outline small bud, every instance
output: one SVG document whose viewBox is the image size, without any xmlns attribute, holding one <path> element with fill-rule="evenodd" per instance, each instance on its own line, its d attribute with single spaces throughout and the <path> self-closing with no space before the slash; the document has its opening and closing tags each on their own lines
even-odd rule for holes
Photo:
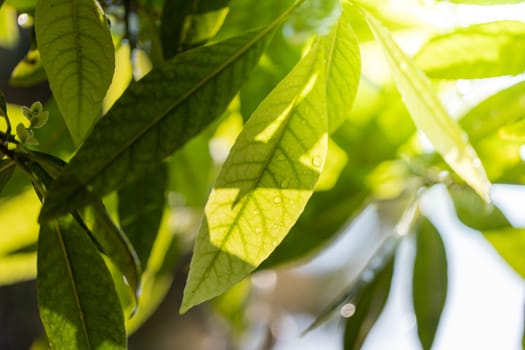
<svg viewBox="0 0 525 350">
<path fill-rule="evenodd" d="M 47 122 L 48 121 L 49 113 L 48 111 L 44 111 L 35 116 L 31 119 L 31 128 L 40 128 L 44 126 Z"/>
<path fill-rule="evenodd" d="M 30 109 L 34 116 L 42 112 L 43 108 L 43 106 L 41 102 L 39 101 L 37 101 L 32 104 Z"/>
<path fill-rule="evenodd" d="M 31 120 L 33 115 L 33 114 L 32 110 L 25 106 L 22 106 L 22 112 L 25 117 L 29 120 Z"/>
<path fill-rule="evenodd" d="M 16 132 L 18 137 L 21 142 L 21 143 L 25 143 L 25 141 L 28 137 L 29 136 L 29 132 L 26 128 L 22 123 L 19 123 L 16 128 Z"/>
</svg>

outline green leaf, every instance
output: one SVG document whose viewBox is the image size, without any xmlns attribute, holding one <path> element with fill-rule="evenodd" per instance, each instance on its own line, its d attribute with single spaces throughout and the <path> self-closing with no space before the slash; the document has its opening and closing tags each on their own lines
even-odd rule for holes
<svg viewBox="0 0 525 350">
<path fill-rule="evenodd" d="M 361 63 L 358 40 L 350 24 L 351 7 L 344 2 L 342 15 L 339 19 L 329 35 L 322 39 L 326 49 L 327 89 L 327 102 L 329 126 L 330 134 L 339 127 L 350 113 L 357 90 L 360 78 L 361 68 Z"/>
<path fill-rule="evenodd" d="M 114 50 L 110 32 L 105 22 L 102 10 L 96 0 L 47 0 L 37 2 L 35 18 L 35 25 L 36 37 L 42 61 L 46 71 L 51 89 L 66 123 L 75 144 L 80 144 L 100 115 L 103 98 L 112 80 L 114 68 Z"/>
<path fill-rule="evenodd" d="M 498 134 L 501 138 L 512 141 L 516 142 L 525 143 L 525 119 L 522 119 L 517 122 L 506 126 L 500 129 Z"/>
<path fill-rule="evenodd" d="M 492 77 L 506 75 L 515 75 L 525 71 L 525 59 L 514 52 L 525 50 L 525 23 L 520 21 L 513 21 L 507 20 L 473 25 L 465 28 L 457 28 L 454 32 L 434 37 L 419 51 L 415 58 L 415 62 L 432 78 L 453 79 L 471 79 Z"/>
<path fill-rule="evenodd" d="M 50 189 L 48 199 L 42 210 L 42 218 L 58 215 L 88 204 L 81 191 L 86 187 L 99 195 L 103 195 L 132 182 L 199 133 L 223 112 L 238 91 L 242 83 L 256 65 L 273 30 L 291 13 L 292 8 L 269 26 L 260 31 L 234 38 L 212 45 L 188 51 L 167 62 L 130 87 L 95 128 L 63 173 Z"/>
<path fill-rule="evenodd" d="M 510 4 L 514 4 L 523 2 L 525 0 L 437 0 L 443 2 L 443 1 L 455 3 L 460 4 L 483 5 L 495 5 Z"/>
<path fill-rule="evenodd" d="M 0 194 L 4 188 L 7 184 L 12 176 L 16 167 L 16 163 L 13 160 L 9 159 L 1 159 L 0 162 Z"/>
<path fill-rule="evenodd" d="M 475 106 L 462 117 L 459 122 L 469 136 L 470 142 L 477 142 L 487 136 L 492 135 L 505 125 L 513 122 L 519 118 L 525 116 L 523 105 L 525 105 L 525 82 L 522 81 L 502 90 L 487 98 Z"/>
<path fill-rule="evenodd" d="M 34 10 L 37 1 L 35 0 L 6 0 L 5 2 L 10 5 L 16 8 L 17 11 L 22 12 L 26 12 Z"/>
<path fill-rule="evenodd" d="M 38 277 L 37 281 L 40 315 L 51 345 L 54 349 L 126 349 L 126 336 L 122 311 L 116 291 L 110 274 L 102 258 L 89 238 L 73 220 L 64 218 L 59 221 L 53 220 L 42 225 L 38 244 Z"/>
<path fill-rule="evenodd" d="M 7 3 L 0 7 L 0 47 L 2 47 L 11 50 L 15 49 L 19 42 L 19 30 L 17 24 L 17 13 L 15 8 Z"/>
<path fill-rule="evenodd" d="M 165 192 L 167 184 L 167 167 L 164 162 L 160 166 L 145 174 L 146 175 L 123 188 L 118 192 L 118 208 L 119 218 L 121 226 L 136 252 L 143 268 L 145 270 L 161 221 L 166 200 L 165 196 Z"/>
<path fill-rule="evenodd" d="M 425 133 L 427 137 L 435 148 L 443 157 L 450 167 L 486 200 L 489 200 L 491 185 L 476 153 L 467 140 L 463 131 L 448 114 L 436 96 L 429 81 L 414 65 L 409 58 L 396 44 L 387 30 L 375 19 L 370 14 L 365 14 L 368 23 L 374 35 L 383 48 L 391 69 L 394 80 L 404 100 L 406 106 L 418 129 Z"/>
<path fill-rule="evenodd" d="M 482 232 L 484 236 L 492 245 L 500 255 L 521 277 L 525 279 L 525 262 L 523 258 L 523 253 L 525 250 L 525 229 L 521 228 L 504 228 L 497 230 L 487 230 Z"/>
<path fill-rule="evenodd" d="M 466 225 L 474 229 L 482 231 L 487 230 L 497 230 L 511 227 L 510 223 L 504 215 L 495 205 L 486 203 L 473 191 L 469 188 L 461 187 L 463 186 L 453 185 L 448 188 L 450 194 L 452 198 L 458 218 Z"/>
<path fill-rule="evenodd" d="M 379 317 L 386 303 L 390 290 L 393 276 L 395 260 L 393 255 L 389 262 L 378 273 L 373 280 L 360 291 L 358 296 L 352 303 L 355 307 L 355 313 L 346 320 L 344 335 L 344 350 L 356 350 L 361 349 L 370 331 Z"/>
<path fill-rule="evenodd" d="M 213 38 L 220 28 L 228 11 L 228 5 L 231 0 L 206 0 L 202 1 L 192 0 L 165 0 L 161 20 L 161 37 L 164 56 L 166 59 L 171 58 L 178 53 L 186 50 L 189 48 L 206 43 L 209 39 Z"/>
<path fill-rule="evenodd" d="M 47 78 L 46 73 L 41 61 L 39 51 L 37 50 L 30 50 L 27 54 L 17 65 L 12 72 L 9 82 L 10 85 L 20 87 L 25 87 L 32 86 L 44 82 Z"/>
<path fill-rule="evenodd" d="M 35 279 L 36 275 L 36 252 L 30 252 L 28 253 L 18 253 L 5 256 L 0 256 L 0 286 L 13 284 Z"/>
<path fill-rule="evenodd" d="M 125 277 L 127 282 L 137 303 L 140 291 L 142 268 L 138 256 L 125 233 L 116 225 L 104 206 L 100 200 L 87 208 L 88 214 L 81 215 L 82 219 L 88 224 L 89 232 L 100 247 L 102 253 L 108 257 Z M 86 220 L 92 218 L 91 222 Z"/>
<path fill-rule="evenodd" d="M 416 254 L 413 273 L 413 284 L 412 288 L 414 309 L 417 321 L 418 335 L 424 350 L 431 349 L 438 326 L 447 295 L 448 275 L 447 259 L 444 245 L 439 233 L 428 219 L 423 219 L 418 228 L 416 240 Z"/>
<path fill-rule="evenodd" d="M 1 90 L 0 93 L 0 116 L 6 118 L 7 118 L 7 104 L 5 96 Z"/>
<path fill-rule="evenodd" d="M 324 69 L 321 65 L 324 58 L 324 48 L 317 44 L 312 49 L 265 99 L 250 118 L 233 146 L 206 204 L 204 221 L 197 237 L 181 309 L 183 313 L 192 306 L 218 295 L 248 275 L 277 247 L 297 220 L 311 195 L 324 164 L 327 148 L 327 118 L 325 104 L 325 84 Z"/>
</svg>

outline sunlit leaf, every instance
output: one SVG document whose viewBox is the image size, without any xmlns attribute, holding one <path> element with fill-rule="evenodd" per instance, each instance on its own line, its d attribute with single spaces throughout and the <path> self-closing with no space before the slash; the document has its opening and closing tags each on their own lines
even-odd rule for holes
<svg viewBox="0 0 525 350">
<path fill-rule="evenodd" d="M 165 163 L 160 166 L 153 169 L 143 177 L 124 187 L 118 193 L 118 205 L 119 219 L 121 226 L 136 252 L 144 270 L 145 269 L 155 240 L 156 239 L 166 200 L 165 196 L 165 192 L 167 184 L 167 168 Z"/>
<path fill-rule="evenodd" d="M 465 28 L 457 28 L 454 32 L 434 37 L 419 51 L 415 58 L 415 62 L 431 77 L 449 79 L 470 79 L 491 77 L 505 75 L 514 75 L 525 71 L 525 59 L 519 55 L 515 55 L 516 50 L 525 49 L 525 23 L 520 21 L 498 21 L 494 22 L 473 25 Z"/>
<path fill-rule="evenodd" d="M 6 3 L 0 7 L 0 46 L 9 49 L 14 49 L 18 43 L 19 39 L 19 32 L 17 24 L 17 13 L 15 8 L 8 3 Z"/>
<path fill-rule="evenodd" d="M 40 55 L 38 50 L 30 50 L 27 54 L 17 65 L 11 73 L 11 77 L 9 81 L 10 85 L 23 87 L 30 86 L 40 83 L 44 82 L 47 78 L 47 76 L 41 60 Z"/>
<path fill-rule="evenodd" d="M 365 13 L 366 19 L 374 35 L 381 44 L 391 68 L 392 75 L 416 126 L 425 134 L 436 149 L 443 157 L 450 167 L 482 196 L 485 200 L 489 199 L 491 185 L 476 153 L 467 140 L 463 131 L 448 114 L 436 96 L 429 81 L 413 64 L 410 59 L 396 44 L 387 30 L 376 19 Z"/>
<path fill-rule="evenodd" d="M 525 0 L 437 0 L 439 1 L 443 1 L 461 4 L 482 5 L 496 5 L 521 3 Z"/>
<path fill-rule="evenodd" d="M 418 335 L 424 350 L 431 349 L 445 303 L 447 294 L 448 276 L 448 268 L 445 247 L 439 233 L 428 219 L 423 219 L 418 228 L 416 239 L 416 254 L 413 273 L 413 283 L 412 288 L 414 309 L 417 321 Z"/>
<path fill-rule="evenodd" d="M 36 253 L 32 252 L 30 253 L 18 253 L 5 256 L 0 256 L 0 286 L 23 282 L 34 279 L 36 276 Z"/>
<path fill-rule="evenodd" d="M 523 258 L 523 253 L 525 250 L 525 229 L 521 228 L 505 228 L 497 230 L 485 230 L 482 232 L 484 236 L 492 245 L 503 258 L 521 277 L 525 279 L 525 261 Z"/>
<path fill-rule="evenodd" d="M 503 126 L 513 122 L 519 118 L 525 116 L 524 105 L 525 107 L 525 82 L 519 82 L 509 87 L 499 91 L 493 95 L 487 98 L 475 106 L 462 117 L 459 122 L 468 135 L 471 142 L 475 142 L 495 133 Z"/>
<path fill-rule="evenodd" d="M 181 308 L 181 313 L 197 304 L 216 296 L 235 284 L 256 268 L 279 244 L 299 217 L 312 193 L 324 164 L 327 150 L 327 118 L 325 104 L 325 80 L 323 66 L 324 48 L 316 44 L 311 51 L 265 99 L 250 118 L 239 136 L 226 161 L 206 204 L 204 221 L 196 240 L 192 262 Z"/>
<path fill-rule="evenodd" d="M 34 10 L 37 0 L 5 0 L 6 4 L 8 4 L 16 8 L 18 11 L 23 12 Z"/>
<path fill-rule="evenodd" d="M 358 39 L 353 30 L 350 23 L 350 12 L 353 10 L 345 3 L 341 16 L 328 36 L 323 39 L 323 44 L 326 48 L 327 90 L 327 103 L 330 133 L 337 129 L 349 114 L 356 94 L 360 78 L 361 68 L 361 64 Z"/>
<path fill-rule="evenodd" d="M 35 25 L 36 37 L 42 61 L 48 77 L 51 89 L 74 141 L 78 145 L 85 137 L 100 114 L 102 101 L 112 80 L 114 68 L 114 50 L 111 35 L 104 19 L 101 8 L 95 0 L 48 0 L 37 2 L 35 18 Z"/>
<path fill-rule="evenodd" d="M 57 215 L 79 207 L 88 203 L 81 193 L 84 186 L 100 195 L 106 194 L 129 183 L 143 174 L 150 168 L 178 149 L 207 126 L 223 112 L 238 91 L 242 83 L 255 66 L 263 51 L 271 32 L 291 13 L 292 9 L 261 31 L 234 38 L 212 45 L 188 51 L 167 62 L 130 87 L 102 120 L 97 124 L 88 138 L 73 158 L 61 177 L 55 182 L 49 192 L 48 200 L 43 208 L 42 217 Z M 105 152 L 100 152 L 102 144 Z"/>
<path fill-rule="evenodd" d="M 102 113 L 105 114 L 124 92 L 132 80 L 133 68 L 130 59 L 130 45 L 127 43 L 122 43 L 115 52 L 115 70 L 111 84 L 104 98 L 102 106 Z"/>
<path fill-rule="evenodd" d="M 0 159 L 0 194 L 4 188 L 7 184 L 12 176 L 16 167 L 16 163 L 10 159 Z"/>
<path fill-rule="evenodd" d="M 394 270 L 395 260 L 392 256 L 390 261 L 381 269 L 372 281 L 361 290 L 358 297 L 352 300 L 352 303 L 355 307 L 355 312 L 346 320 L 344 336 L 344 350 L 357 350 L 362 348 L 368 334 L 379 317 L 386 303 L 390 290 Z"/>
<path fill-rule="evenodd" d="M 209 39 L 213 38 L 220 28 L 228 11 L 228 5 L 231 0 L 187 0 L 183 1 L 179 0 L 168 0 L 164 2 L 161 23 L 161 35 L 164 57 L 168 59 L 189 48 L 206 43 Z"/>
<path fill-rule="evenodd" d="M 516 142 L 525 143 L 525 119 L 520 119 L 519 121 L 506 126 L 500 129 L 498 133 L 499 136 L 505 139 Z"/>
<path fill-rule="evenodd" d="M 96 248 L 75 221 L 66 218 L 47 222 L 41 226 L 38 249 L 38 278 L 37 283 L 40 315 L 52 348 L 59 349 L 126 349 L 126 336 L 122 311 L 111 276 L 102 258 Z"/>
</svg>

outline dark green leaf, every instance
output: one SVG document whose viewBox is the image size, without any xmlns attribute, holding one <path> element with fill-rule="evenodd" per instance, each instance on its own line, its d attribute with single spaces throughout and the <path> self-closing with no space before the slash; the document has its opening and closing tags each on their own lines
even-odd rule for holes
<svg viewBox="0 0 525 350">
<path fill-rule="evenodd" d="M 474 229 L 482 231 L 489 230 L 496 230 L 510 228 L 511 224 L 499 209 L 495 205 L 486 203 L 473 191 L 469 188 L 457 185 L 449 186 L 449 192 L 453 200 L 458 218 L 466 225 Z"/>
<path fill-rule="evenodd" d="M 505 261 L 523 278 L 525 279 L 525 259 L 523 259 L 525 248 L 525 229 L 521 228 L 503 228 L 496 230 L 488 230 L 482 232 L 484 236 L 491 244 Z"/>
<path fill-rule="evenodd" d="M 473 25 L 465 28 L 460 28 L 451 33 L 434 37 L 421 49 L 415 57 L 415 61 L 430 77 L 448 79 L 470 79 L 519 74 L 525 70 L 525 59 L 520 55 L 515 55 L 515 52 L 525 50 L 525 23 L 520 21 L 512 21 L 500 21 Z"/>
<path fill-rule="evenodd" d="M 39 51 L 37 50 L 30 50 L 27 54 L 17 65 L 12 72 L 9 82 L 10 85 L 20 87 L 25 87 L 34 85 L 43 82 L 47 79 L 46 73 L 41 61 Z"/>
<path fill-rule="evenodd" d="M 416 254 L 413 273 L 413 303 L 417 321 L 418 335 L 424 350 L 431 349 L 438 326 L 447 295 L 448 275 L 447 259 L 444 245 L 439 233 L 428 219 L 425 218 L 420 224 L 417 231 L 416 243 Z"/>
<path fill-rule="evenodd" d="M 215 36 L 221 26 L 228 11 L 228 5 L 231 0 L 165 0 L 163 8 L 161 22 L 161 35 L 164 57 L 168 59 L 183 51 L 195 46 L 203 44 Z"/>
<path fill-rule="evenodd" d="M 519 82 L 494 94 L 478 104 L 465 114 L 460 120 L 460 124 L 468 134 L 470 140 L 474 143 L 482 139 L 487 136 L 492 135 L 498 131 L 503 126 L 513 122 L 519 118 L 525 116 L 525 112 L 522 107 L 525 103 L 525 82 Z"/>
<path fill-rule="evenodd" d="M 10 159 L 0 159 L 0 194 L 4 188 L 7 184 L 12 176 L 16 167 L 16 163 Z"/>
<path fill-rule="evenodd" d="M 128 239 L 126 235 L 115 223 L 100 200 L 87 208 L 87 213 L 81 216 L 87 224 L 91 234 L 100 248 L 102 253 L 108 257 L 125 277 L 128 284 L 135 298 L 137 299 L 140 291 L 142 269 L 137 254 Z M 91 223 L 88 219 L 92 219 Z"/>
<path fill-rule="evenodd" d="M 167 167 L 164 162 L 160 166 L 145 174 L 145 176 L 122 188 L 118 193 L 118 206 L 119 218 L 121 226 L 135 250 L 143 268 L 145 270 L 161 221 L 166 199 L 165 194 L 167 183 Z"/>
<path fill-rule="evenodd" d="M 224 111 L 258 61 L 273 30 L 289 15 L 290 11 L 261 31 L 234 38 L 212 45 L 185 52 L 151 72 L 144 78 L 129 88 L 103 119 L 97 124 L 88 138 L 72 160 L 62 176 L 56 181 L 49 192 L 48 199 L 40 217 L 44 218 L 64 213 L 88 203 L 80 191 L 86 187 L 101 196 L 130 183 L 179 148 L 201 131 Z"/>
<path fill-rule="evenodd" d="M 355 305 L 355 313 L 348 318 L 345 325 L 344 340 L 344 350 L 357 350 L 361 348 L 365 341 L 368 334 L 379 317 L 386 303 L 390 290 L 394 270 L 395 260 L 393 255 L 391 260 L 384 266 L 382 270 L 377 273 L 374 279 L 361 290 L 355 300 L 352 300 L 352 304 Z"/>
<path fill-rule="evenodd" d="M 121 306 L 110 274 L 102 258 L 92 243 L 75 221 L 63 218 L 44 223 L 41 227 L 38 250 L 38 294 L 40 313 L 49 340 L 53 349 L 126 349 L 126 334 Z"/>
<path fill-rule="evenodd" d="M 59 0 L 37 1 L 35 24 L 36 37 L 42 61 L 46 71 L 51 89 L 74 141 L 78 145 L 84 138 L 100 114 L 103 99 L 112 79 L 114 68 L 114 49 L 110 32 L 106 24 L 102 10 L 96 0 L 63 1 Z"/>
<path fill-rule="evenodd" d="M 7 105 L 5 96 L 1 90 L 0 93 L 0 116 L 6 118 L 7 118 Z"/>
</svg>

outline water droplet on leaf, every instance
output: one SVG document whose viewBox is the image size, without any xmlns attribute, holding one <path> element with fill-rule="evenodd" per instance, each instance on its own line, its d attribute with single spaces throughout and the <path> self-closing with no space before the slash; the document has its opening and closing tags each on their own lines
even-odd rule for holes
<svg viewBox="0 0 525 350">
<path fill-rule="evenodd" d="M 314 157 L 313 155 L 312 161 L 312 165 L 315 167 L 321 167 L 322 163 L 322 160 L 320 156 L 316 155 Z"/>
<path fill-rule="evenodd" d="M 273 202 L 276 204 L 280 204 L 281 202 L 281 198 L 279 197 L 274 197 Z"/>
</svg>

